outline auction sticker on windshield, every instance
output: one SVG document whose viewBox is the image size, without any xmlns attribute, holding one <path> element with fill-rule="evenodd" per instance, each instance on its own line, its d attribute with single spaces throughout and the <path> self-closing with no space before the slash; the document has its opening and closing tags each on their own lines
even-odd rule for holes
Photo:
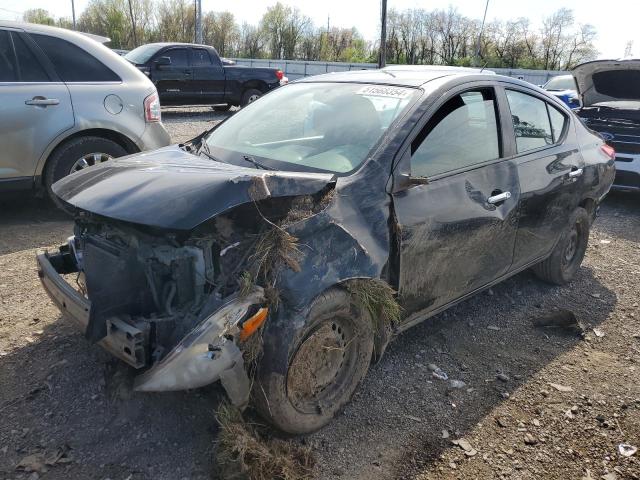
<svg viewBox="0 0 640 480">
<path fill-rule="evenodd" d="M 402 99 L 406 98 L 412 94 L 416 90 L 407 88 L 386 86 L 365 86 L 356 92 L 356 94 L 361 95 L 395 98 Z"/>
</svg>

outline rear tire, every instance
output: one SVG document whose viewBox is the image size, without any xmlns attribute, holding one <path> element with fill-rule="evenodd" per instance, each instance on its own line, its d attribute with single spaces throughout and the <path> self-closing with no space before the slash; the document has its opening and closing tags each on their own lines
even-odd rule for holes
<svg viewBox="0 0 640 480">
<path fill-rule="evenodd" d="M 558 285 L 564 285 L 570 282 L 574 277 L 581 264 L 585 254 L 588 242 L 591 220 L 589 215 L 585 209 L 579 207 L 575 209 L 571 216 L 567 227 L 562 233 L 559 240 L 551 254 L 547 259 L 536 265 L 532 269 L 539 278 L 547 282 Z"/>
<path fill-rule="evenodd" d="M 241 102 L 241 106 L 245 106 L 251 103 L 261 97 L 264 93 L 257 89 L 248 89 L 243 93 Z"/>
<path fill-rule="evenodd" d="M 311 307 L 306 325 L 290 340 L 284 340 L 276 347 L 288 350 L 287 372 L 283 375 L 275 370 L 266 350 L 258 368 L 257 383 L 254 387 L 254 404 L 261 415 L 272 424 L 284 432 L 298 434 L 313 432 L 327 424 L 350 399 L 368 369 L 372 354 L 374 341 L 370 316 L 361 312 L 350 302 L 350 296 L 345 290 L 334 288 L 319 296 Z"/>
<path fill-rule="evenodd" d="M 127 155 L 128 153 L 123 147 L 114 141 L 99 137 L 89 136 L 72 139 L 64 143 L 57 148 L 48 159 L 44 176 L 44 185 L 51 200 L 59 207 L 65 211 L 69 212 L 69 208 L 52 192 L 52 185 L 59 180 L 75 171 L 83 168 L 82 160 L 85 159 L 86 166 L 91 166 L 96 163 L 101 163 L 110 159 Z"/>
</svg>

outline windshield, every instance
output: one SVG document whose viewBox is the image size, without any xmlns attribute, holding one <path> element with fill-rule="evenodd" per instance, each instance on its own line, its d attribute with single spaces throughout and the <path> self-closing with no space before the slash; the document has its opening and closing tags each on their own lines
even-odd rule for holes
<svg viewBox="0 0 640 480">
<path fill-rule="evenodd" d="M 206 142 L 211 153 L 220 160 L 233 163 L 246 157 L 254 158 L 271 168 L 339 173 L 347 173 L 359 167 L 390 125 L 419 93 L 418 89 L 390 86 L 341 83 L 298 83 L 283 87 L 242 109 L 222 124 L 207 137 Z"/>
<path fill-rule="evenodd" d="M 124 55 L 124 58 L 135 64 L 144 64 L 163 46 L 156 44 L 149 44 L 138 47 Z"/>
<path fill-rule="evenodd" d="M 544 88 L 547 90 L 557 91 L 564 90 L 576 90 L 575 82 L 572 75 L 564 75 L 555 77 L 548 81 Z"/>
</svg>

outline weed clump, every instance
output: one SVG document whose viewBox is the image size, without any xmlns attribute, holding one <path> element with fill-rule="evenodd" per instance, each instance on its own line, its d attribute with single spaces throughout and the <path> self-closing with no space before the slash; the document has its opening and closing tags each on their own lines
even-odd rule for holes
<svg viewBox="0 0 640 480">
<path fill-rule="evenodd" d="M 352 302 L 362 309 L 370 314 L 375 331 L 380 332 L 390 328 L 400 320 L 402 310 L 396 298 L 394 289 L 384 281 L 380 279 L 354 279 L 346 282 L 345 286 L 351 297 Z"/>
<path fill-rule="evenodd" d="M 220 430 L 217 444 L 216 460 L 221 478 L 232 480 L 311 480 L 315 461 L 310 448 L 300 446 L 288 441 L 267 437 L 258 425 L 245 422 L 239 410 L 223 402 L 216 414 L 216 418 L 220 426 Z"/>
</svg>

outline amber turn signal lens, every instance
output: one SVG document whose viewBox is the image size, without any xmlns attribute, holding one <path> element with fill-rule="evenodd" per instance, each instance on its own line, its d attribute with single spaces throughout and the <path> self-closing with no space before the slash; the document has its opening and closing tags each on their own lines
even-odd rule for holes
<svg viewBox="0 0 640 480">
<path fill-rule="evenodd" d="M 264 307 L 258 310 L 255 314 L 244 322 L 240 334 L 240 340 L 244 341 L 249 338 L 252 334 L 256 332 L 265 321 L 267 317 L 268 313 L 268 308 Z"/>
</svg>

